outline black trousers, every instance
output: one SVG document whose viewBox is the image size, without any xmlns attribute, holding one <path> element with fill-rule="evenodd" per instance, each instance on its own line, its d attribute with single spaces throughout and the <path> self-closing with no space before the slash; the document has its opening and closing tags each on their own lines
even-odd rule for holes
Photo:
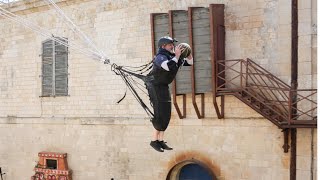
<svg viewBox="0 0 320 180">
<path fill-rule="evenodd" d="M 169 124 L 171 116 L 171 98 L 169 90 L 169 86 L 161 84 L 162 85 L 157 85 L 152 78 L 146 81 L 146 86 L 149 94 L 151 105 L 153 106 L 154 114 L 154 118 L 151 120 L 153 125 L 156 130 L 161 131 L 165 131 L 167 128 Z"/>
</svg>

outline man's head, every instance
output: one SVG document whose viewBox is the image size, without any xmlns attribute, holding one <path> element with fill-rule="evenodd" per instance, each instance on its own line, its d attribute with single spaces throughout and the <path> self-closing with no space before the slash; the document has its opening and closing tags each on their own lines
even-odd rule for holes
<svg viewBox="0 0 320 180">
<path fill-rule="evenodd" d="M 170 52 L 173 52 L 174 48 L 174 42 L 178 42 L 178 41 L 168 36 L 163 36 L 165 37 L 161 37 L 158 42 L 158 48 L 162 48 L 165 49 Z"/>
</svg>

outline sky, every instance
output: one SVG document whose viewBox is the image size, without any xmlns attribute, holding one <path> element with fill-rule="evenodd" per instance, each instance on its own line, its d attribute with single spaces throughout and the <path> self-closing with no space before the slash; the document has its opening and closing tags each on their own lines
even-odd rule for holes
<svg viewBox="0 0 320 180">
<path fill-rule="evenodd" d="M 0 3 L 8 3 L 18 1 L 20 0 L 0 0 Z"/>
</svg>

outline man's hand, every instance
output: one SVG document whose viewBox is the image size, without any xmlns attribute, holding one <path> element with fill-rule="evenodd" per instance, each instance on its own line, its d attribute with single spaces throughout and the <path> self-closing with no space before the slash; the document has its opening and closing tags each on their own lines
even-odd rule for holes
<svg viewBox="0 0 320 180">
<path fill-rule="evenodd" d="M 192 53 L 190 53 L 190 54 L 187 58 L 187 59 L 192 60 L 193 58 Z"/>
<path fill-rule="evenodd" d="M 190 65 L 193 65 L 193 57 L 191 52 L 189 56 L 185 58 L 186 62 Z"/>
<path fill-rule="evenodd" d="M 180 44 L 179 45 L 175 47 L 175 55 L 176 59 L 179 59 L 182 51 L 183 51 L 183 49 Z"/>
</svg>

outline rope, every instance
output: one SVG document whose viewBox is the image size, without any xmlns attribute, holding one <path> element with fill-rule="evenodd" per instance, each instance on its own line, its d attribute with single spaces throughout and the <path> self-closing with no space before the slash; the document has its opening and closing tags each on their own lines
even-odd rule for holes
<svg viewBox="0 0 320 180">
<path fill-rule="evenodd" d="M 94 51 L 87 49 L 83 49 L 79 47 L 80 46 L 72 42 L 68 42 L 68 39 L 61 37 L 58 38 L 51 34 L 50 31 L 35 24 L 31 22 L 29 22 L 18 16 L 0 7 L 0 16 L 5 17 L 16 23 L 20 24 L 28 28 L 42 36 L 52 40 L 61 44 L 67 47 L 70 47 L 75 50 L 85 55 L 93 58 L 102 61 L 101 56 Z"/>
<path fill-rule="evenodd" d="M 95 50 L 89 49 L 85 49 L 81 48 L 78 44 L 72 42 L 68 42 L 68 39 L 63 37 L 56 37 L 47 29 L 43 28 L 38 25 L 24 19 L 1 7 L 0 8 L 0 16 L 7 18 L 16 23 L 20 24 L 29 29 L 37 33 L 42 36 L 52 40 L 65 46 L 73 49 L 87 56 L 92 57 L 96 60 L 98 60 L 110 65 L 110 60 L 105 58 L 104 53 L 98 49 L 92 41 L 73 23 L 71 19 L 67 17 L 61 9 L 51 0 L 47 0 L 49 7 L 53 6 L 60 16 L 67 20 L 68 24 L 67 24 L 70 29 L 77 35 L 81 37 L 85 42 L 91 46 Z M 146 75 L 141 75 L 149 71 L 152 67 L 152 60 L 146 64 L 139 66 L 135 67 L 131 66 L 118 66 L 115 64 L 111 64 L 111 69 L 114 73 L 122 78 L 125 83 L 127 87 L 124 96 L 116 103 L 120 103 L 126 96 L 127 89 L 129 89 L 135 98 L 142 107 L 145 110 L 149 117 L 153 118 L 154 116 L 153 112 L 150 109 L 143 101 L 138 94 L 134 87 L 135 84 L 144 94 L 149 94 L 143 90 L 144 86 L 134 79 L 133 76 L 146 82 Z M 132 70 L 128 68 L 136 69 Z"/>
<path fill-rule="evenodd" d="M 49 7 L 53 6 L 54 8 L 58 13 L 61 16 L 69 22 L 69 23 L 70 24 L 66 23 L 67 25 L 72 31 L 77 32 L 79 33 L 79 37 L 83 38 L 86 42 L 98 52 L 101 57 L 102 58 L 106 57 L 105 56 L 103 52 L 99 50 L 87 35 L 82 32 L 78 26 L 74 24 L 72 20 L 57 6 L 56 3 L 51 0 L 46 0 L 50 3 L 48 3 Z"/>
</svg>

